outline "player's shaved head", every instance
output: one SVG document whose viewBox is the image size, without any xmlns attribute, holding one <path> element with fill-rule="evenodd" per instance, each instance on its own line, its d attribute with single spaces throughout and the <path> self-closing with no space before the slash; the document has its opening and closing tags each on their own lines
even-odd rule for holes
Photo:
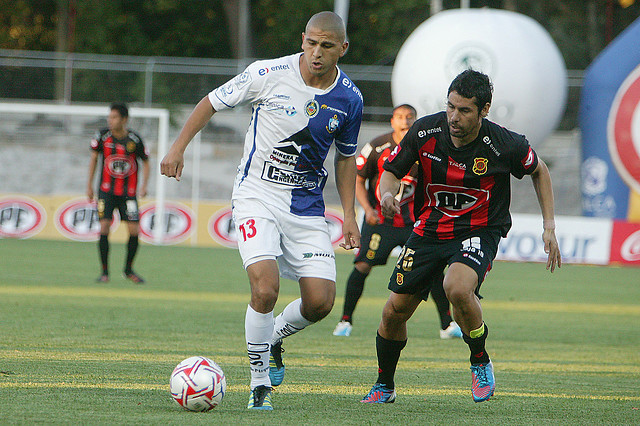
<svg viewBox="0 0 640 426">
<path fill-rule="evenodd" d="M 315 14 L 310 18 L 305 28 L 305 32 L 309 33 L 312 28 L 317 30 L 329 32 L 335 34 L 338 39 L 342 42 L 346 41 L 346 31 L 344 22 L 340 16 L 333 12 L 329 11 L 324 11 Z"/>
</svg>

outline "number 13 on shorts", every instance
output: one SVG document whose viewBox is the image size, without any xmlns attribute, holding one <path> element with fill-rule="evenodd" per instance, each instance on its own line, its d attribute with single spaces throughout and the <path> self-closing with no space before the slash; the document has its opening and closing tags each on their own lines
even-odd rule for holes
<svg viewBox="0 0 640 426">
<path fill-rule="evenodd" d="M 255 228 L 256 223 L 254 219 L 248 219 L 239 225 L 238 228 L 242 236 L 244 242 L 251 238 L 255 237 L 257 233 L 256 226 Z"/>
</svg>

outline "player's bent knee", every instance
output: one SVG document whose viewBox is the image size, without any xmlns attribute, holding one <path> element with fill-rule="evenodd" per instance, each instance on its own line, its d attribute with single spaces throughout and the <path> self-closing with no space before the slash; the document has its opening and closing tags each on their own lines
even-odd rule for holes
<svg viewBox="0 0 640 426">
<path fill-rule="evenodd" d="M 278 297 L 278 293 L 277 289 L 271 287 L 265 286 L 254 286 L 251 290 L 251 294 L 252 306 L 254 303 L 264 306 L 269 306 L 273 307 L 276 302 Z"/>
<path fill-rule="evenodd" d="M 320 302 L 313 303 L 308 306 L 303 305 L 302 309 L 302 313 L 305 318 L 310 321 L 315 322 L 319 321 L 327 316 L 331 311 L 333 307 L 333 300 L 326 299 Z"/>
</svg>

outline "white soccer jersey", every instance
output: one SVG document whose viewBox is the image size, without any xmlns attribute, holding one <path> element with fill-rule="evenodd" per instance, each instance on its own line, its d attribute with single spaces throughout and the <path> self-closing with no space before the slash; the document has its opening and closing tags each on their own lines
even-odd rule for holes
<svg viewBox="0 0 640 426">
<path fill-rule="evenodd" d="M 280 58 L 254 62 L 241 74 L 209 93 L 208 97 L 213 107 L 218 111 L 248 103 L 252 104 L 252 116 L 245 140 L 244 151 L 234 186 L 232 199 L 258 198 L 264 202 L 299 216 L 324 216 L 324 205 L 322 191 L 326 182 L 327 172 L 323 165 L 331 145 L 335 142 L 336 148 L 343 156 L 352 156 L 356 154 L 358 133 L 361 124 L 363 103 L 360 91 L 340 69 L 335 82 L 327 89 L 321 90 L 307 86 L 302 78 L 299 65 L 300 53 Z"/>
</svg>

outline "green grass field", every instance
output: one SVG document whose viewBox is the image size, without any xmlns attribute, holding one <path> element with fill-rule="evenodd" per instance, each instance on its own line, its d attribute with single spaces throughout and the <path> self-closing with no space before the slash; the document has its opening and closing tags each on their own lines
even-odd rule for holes
<svg viewBox="0 0 640 426">
<path fill-rule="evenodd" d="M 244 316 L 249 297 L 247 281 L 236 250 L 141 246 L 136 266 L 148 283 L 139 287 L 120 277 L 125 247 L 113 243 L 111 252 L 112 278 L 110 284 L 94 284 L 99 271 L 96 244 L 27 240 L 0 240 L 0 423 L 145 424 L 478 424 L 640 424 L 640 269 L 567 265 L 552 275 L 540 264 L 496 263 L 482 288 L 485 319 L 491 330 L 487 347 L 496 368 L 497 394 L 489 402 L 474 404 L 471 397 L 467 346 L 460 340 L 439 340 L 437 312 L 431 300 L 419 308 L 409 324 L 409 342 L 402 355 L 396 379 L 397 403 L 374 406 L 358 402 L 376 380 L 375 333 L 388 292 L 386 285 L 392 265 L 374 269 L 355 314 L 355 329 L 348 339 L 330 335 L 341 313 L 345 280 L 351 268 L 351 255 L 338 255 L 338 297 L 333 311 L 326 319 L 285 341 L 287 373 L 284 384 L 273 393 L 274 412 L 247 412 L 249 376 L 244 343 Z M 217 361 L 226 373 L 228 388 L 223 405 L 208 413 L 185 412 L 170 400 L 168 379 L 176 363 L 192 355 L 205 355 Z M 276 313 L 298 295 L 297 283 L 283 280 Z"/>
</svg>

